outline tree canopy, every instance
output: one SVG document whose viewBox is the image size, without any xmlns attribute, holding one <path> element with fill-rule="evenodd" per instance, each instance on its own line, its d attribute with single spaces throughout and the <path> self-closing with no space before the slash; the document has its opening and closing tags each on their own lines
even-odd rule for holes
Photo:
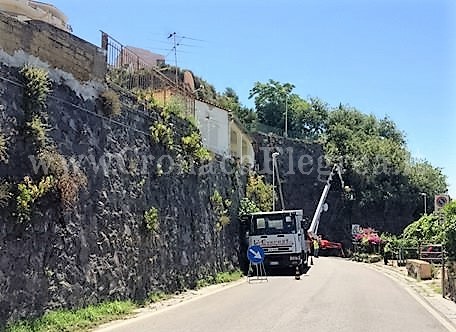
<svg viewBox="0 0 456 332">
<path fill-rule="evenodd" d="M 253 110 L 246 107 L 241 104 L 238 96 L 235 91 L 231 87 L 227 87 L 223 93 L 217 97 L 217 104 L 224 108 L 229 110 L 233 112 L 234 114 L 246 127 L 248 130 L 252 130 L 257 117 L 255 112 Z"/>
<path fill-rule="evenodd" d="M 351 188 L 355 203 L 366 207 L 379 202 L 393 202 L 416 206 L 415 217 L 421 212 L 422 193 L 426 194 L 429 207 L 435 194 L 444 193 L 447 189 L 446 178 L 441 169 L 433 166 L 427 161 L 413 159 L 407 148 L 405 135 L 389 117 L 379 118 L 373 115 L 364 113 L 353 107 L 346 105 L 331 106 L 319 98 L 303 98 L 294 92 L 295 86 L 290 83 L 284 83 L 270 79 L 266 82 L 255 82 L 248 97 L 254 100 L 255 110 L 250 109 L 242 105 L 236 92 L 230 87 L 220 94 L 211 89 L 207 92 L 221 106 L 232 111 L 235 116 L 251 131 L 260 131 L 266 129 L 282 136 L 286 126 L 288 136 L 292 138 L 322 143 L 327 160 L 331 163 L 343 160 L 345 171 L 344 177 Z"/>
<path fill-rule="evenodd" d="M 284 132 L 285 111 L 288 119 L 287 125 L 289 136 L 302 139 L 322 142 L 325 150 L 326 157 L 330 163 L 343 160 L 347 176 L 354 192 L 357 201 L 362 205 L 367 205 L 379 200 L 412 201 L 418 203 L 420 193 L 425 192 L 430 199 L 435 194 L 445 192 L 447 187 L 445 177 L 440 169 L 432 166 L 428 161 L 418 161 L 413 159 L 407 149 L 405 135 L 390 118 L 386 117 L 379 119 L 373 115 L 367 115 L 353 107 L 341 105 L 331 107 L 323 101 L 317 98 L 304 99 L 293 92 L 294 84 L 270 80 L 265 83 L 256 82 L 250 92 L 250 98 L 254 98 L 256 113 L 258 122 L 277 129 L 278 134 Z"/>
</svg>

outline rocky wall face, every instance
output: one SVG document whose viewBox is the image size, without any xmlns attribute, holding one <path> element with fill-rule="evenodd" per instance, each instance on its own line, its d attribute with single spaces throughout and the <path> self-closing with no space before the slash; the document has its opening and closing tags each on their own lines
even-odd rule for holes
<svg viewBox="0 0 456 332">
<path fill-rule="evenodd" d="M 34 172 L 35 148 L 23 130 L 22 88 L 1 78 L 18 81 L 17 70 L 0 66 L 0 129 L 8 138 L 9 163 L 0 163 L 0 178 L 14 184 L 11 188 L 12 197 L 0 213 L 0 322 L 39 315 L 48 309 L 65 307 L 74 308 L 109 299 L 145 299 L 148 293 L 155 291 L 174 291 L 193 286 L 204 276 L 238 267 L 239 229 L 235 218 L 240 198 L 244 192 L 245 180 L 237 168 L 228 161 L 216 160 L 193 174 L 178 172 L 178 167 L 168 174 L 167 164 L 182 152 L 176 151 L 170 152 L 161 144 L 152 143 L 149 128 L 158 116 L 124 105 L 121 117 L 106 118 L 100 110 L 96 101 L 82 101 L 66 86 L 54 86 L 47 108 L 50 130 L 48 134 L 58 151 L 70 161 L 76 161 L 87 177 L 87 187 L 80 192 L 78 202 L 70 209 L 63 209 L 57 194 L 53 191 L 37 201 L 33 208 L 31 222 L 19 224 L 15 216 L 17 185 L 27 174 L 37 179 L 41 171 Z M 215 190 L 232 203 L 230 209 L 233 222 L 218 229 L 218 218 L 211 198 Z M 153 232 L 147 229 L 144 220 L 144 212 L 155 207 L 158 213 L 158 230 Z M 169 123 L 177 140 L 188 130 L 186 122 L 175 119 Z M 173 158 L 162 157 L 169 153 Z"/>
</svg>

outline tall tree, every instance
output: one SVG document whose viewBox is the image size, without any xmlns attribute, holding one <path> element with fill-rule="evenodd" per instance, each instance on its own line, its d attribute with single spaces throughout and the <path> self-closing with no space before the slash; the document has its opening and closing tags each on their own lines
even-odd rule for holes
<svg viewBox="0 0 456 332">
<path fill-rule="evenodd" d="M 397 130 L 394 123 L 383 120 L 378 120 L 375 116 L 363 114 L 356 109 L 340 105 L 329 114 L 327 129 L 325 135 L 325 148 L 328 158 L 333 161 L 344 159 L 352 186 L 357 193 L 359 203 L 363 205 L 370 204 L 377 201 L 394 200 L 404 201 L 411 198 L 412 185 L 409 180 L 407 170 L 410 160 L 410 154 L 406 149 L 402 133 Z"/>
<path fill-rule="evenodd" d="M 294 85 L 287 83 L 283 84 L 277 81 L 271 79 L 266 83 L 256 82 L 250 92 L 249 98 L 254 98 L 255 105 L 258 121 L 268 126 L 279 128 L 284 128 L 285 112 L 289 98 L 294 87 Z"/>
<path fill-rule="evenodd" d="M 244 106 L 240 103 L 239 98 L 233 88 L 227 87 L 223 93 L 217 98 L 217 104 L 226 109 L 231 110 L 234 114 L 249 131 L 253 126 L 256 119 L 256 115 L 254 111 Z"/>
<path fill-rule="evenodd" d="M 328 117 L 328 108 L 327 104 L 316 98 L 312 98 L 308 101 L 302 99 L 296 95 L 292 95 L 290 103 L 290 115 L 291 121 L 290 126 L 293 136 L 308 139 L 317 140 L 326 129 Z"/>
<path fill-rule="evenodd" d="M 411 160 L 408 166 L 407 170 L 407 174 L 409 178 L 410 182 L 413 187 L 415 195 L 418 196 L 419 193 L 425 193 L 430 203 L 434 196 L 434 195 L 443 193 L 447 191 L 446 177 L 443 173 L 441 169 L 433 166 L 426 160 Z"/>
</svg>

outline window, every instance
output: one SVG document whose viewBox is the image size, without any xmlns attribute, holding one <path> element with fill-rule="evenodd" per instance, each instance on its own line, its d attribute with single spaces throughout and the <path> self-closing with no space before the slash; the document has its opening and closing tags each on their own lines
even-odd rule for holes
<svg viewBox="0 0 456 332">
<path fill-rule="evenodd" d="M 278 214 L 276 215 L 270 215 L 254 216 L 251 223 L 251 235 L 262 235 L 285 234 L 292 234 L 296 233 L 295 217 L 294 219 L 291 215 Z"/>
</svg>

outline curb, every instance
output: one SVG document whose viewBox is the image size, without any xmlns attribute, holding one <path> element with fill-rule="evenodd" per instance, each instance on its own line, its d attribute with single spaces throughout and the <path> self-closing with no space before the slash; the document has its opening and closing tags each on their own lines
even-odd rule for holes
<svg viewBox="0 0 456 332">
<path fill-rule="evenodd" d="M 365 264 L 369 268 L 376 271 L 383 273 L 387 277 L 395 281 L 403 286 L 406 291 L 429 312 L 449 331 L 456 332 L 456 323 L 449 318 L 438 308 L 432 303 L 418 290 L 413 286 L 415 285 L 422 290 L 429 287 L 422 285 L 418 285 L 416 280 L 408 277 L 397 271 L 392 268 L 387 268 L 380 265 L 372 264 Z M 432 289 L 427 289 L 431 292 L 435 293 Z"/>
</svg>

